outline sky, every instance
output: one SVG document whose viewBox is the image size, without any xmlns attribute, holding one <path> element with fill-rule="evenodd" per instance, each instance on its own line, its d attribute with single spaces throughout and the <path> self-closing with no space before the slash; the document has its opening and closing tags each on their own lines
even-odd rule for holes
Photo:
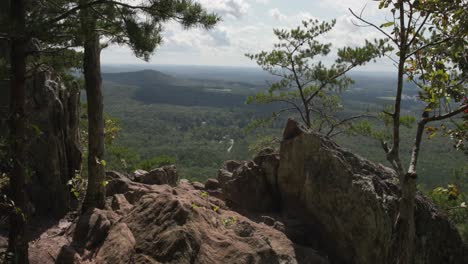
<svg viewBox="0 0 468 264">
<path fill-rule="evenodd" d="M 273 28 L 293 28 L 299 26 L 301 21 L 307 19 L 317 19 L 323 21 L 337 20 L 335 28 L 320 40 L 331 43 L 335 51 L 338 47 L 360 45 L 367 39 L 381 38 L 382 36 L 374 29 L 354 26 L 353 21 L 357 22 L 350 13 L 348 7 L 358 12 L 364 8 L 363 16 L 372 20 L 381 22 L 386 17 L 378 10 L 376 1 L 368 0 L 195 0 L 202 4 L 205 8 L 218 14 L 222 17 L 222 21 L 212 30 L 206 30 L 199 28 L 185 30 L 173 21 L 164 25 L 163 43 L 155 52 L 149 63 L 154 64 L 189 65 L 252 67 L 257 65 L 243 54 L 250 53 L 257 53 L 263 50 L 270 50 L 275 42 Z M 146 64 L 142 60 L 135 57 L 129 48 L 121 46 L 110 46 L 102 52 L 102 64 Z M 387 58 L 361 68 L 365 71 L 392 71 L 394 67 Z M 333 55 L 325 59 L 331 61 L 335 59 Z"/>
</svg>

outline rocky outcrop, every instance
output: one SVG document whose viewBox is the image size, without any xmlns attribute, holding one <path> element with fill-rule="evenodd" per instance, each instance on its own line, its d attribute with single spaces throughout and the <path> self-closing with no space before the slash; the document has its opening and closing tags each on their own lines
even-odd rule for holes
<svg viewBox="0 0 468 264">
<path fill-rule="evenodd" d="M 276 210 L 278 205 L 274 195 L 274 186 L 268 180 L 272 177 L 267 176 L 267 171 L 263 170 L 261 166 L 252 161 L 240 162 L 227 161 L 218 174 L 218 181 L 220 184 L 225 200 L 230 207 L 241 211 L 245 210 L 253 212 L 271 212 Z"/>
<path fill-rule="evenodd" d="M 70 208 L 70 192 L 67 183 L 75 175 L 75 171 L 80 169 L 81 161 L 81 153 L 79 145 L 79 91 L 78 87 L 65 87 L 60 78 L 54 75 L 49 68 L 43 67 L 31 73 L 26 83 L 27 99 L 26 105 L 27 135 L 28 140 L 26 148 L 27 160 L 31 162 L 27 165 L 30 172 L 27 178 L 27 192 L 29 196 L 33 214 L 63 216 Z M 0 136 L 6 136 L 6 115 L 9 103 L 8 88 L 8 81 L 1 81 L 0 86 L 0 124 L 2 128 Z"/>
<path fill-rule="evenodd" d="M 341 148 L 331 141 L 319 135 L 302 130 L 295 122 L 290 120 L 287 126 L 294 136 L 290 134 L 281 142 L 280 161 L 277 177 L 277 185 L 281 198 L 283 214 L 294 215 L 312 224 L 313 231 L 332 261 L 342 263 L 392 263 L 392 251 L 393 225 L 397 212 L 397 200 L 399 196 L 398 182 L 394 171 L 379 164 L 374 164 Z M 417 247 L 416 263 L 466 263 L 467 252 L 455 228 L 434 207 L 430 202 L 418 194 L 416 209 Z"/>
<path fill-rule="evenodd" d="M 134 176 L 134 180 L 146 184 L 155 184 L 159 185 L 166 184 L 173 186 L 177 185 L 179 179 L 175 165 L 167 165 L 169 166 L 164 166 L 160 168 L 155 169 L 148 172 L 140 170 L 135 171 Z"/>
<path fill-rule="evenodd" d="M 81 153 L 79 143 L 79 87 L 65 87 L 59 78 L 48 71 L 44 70 L 35 73 L 27 83 L 28 99 L 26 107 L 27 118 L 30 125 L 27 150 L 32 171 L 31 179 L 28 185 L 31 203 L 34 205 L 36 213 L 59 216 L 64 215 L 70 208 L 70 194 L 68 182 L 81 167 Z"/>
<path fill-rule="evenodd" d="M 220 171 L 218 181 L 211 179 L 204 184 L 180 180 L 177 186 L 139 183 L 117 172 L 109 172 L 106 177 L 109 182 L 106 186 L 107 197 L 106 208 L 90 210 L 70 227 L 66 234 L 75 234 L 71 243 L 59 236 L 43 236 L 35 243 L 32 258 L 37 256 L 42 261 L 33 263 L 52 263 L 48 259 L 56 259 L 56 263 L 196 263 L 240 263 L 283 263 L 319 264 L 326 263 L 395 263 L 395 253 L 393 249 L 393 226 L 399 194 L 397 179 L 392 170 L 361 158 L 341 148 L 326 138 L 307 131 L 290 120 L 279 154 L 272 151 L 264 151 L 252 161 L 227 161 Z M 435 264 L 443 263 L 456 264 L 468 263 L 466 247 L 454 227 L 431 203 L 419 194 L 416 199 L 417 255 L 414 263 Z M 40 249 L 47 249 L 59 256 L 50 258 Z M 61 247 L 60 254 L 51 247 Z"/>
<path fill-rule="evenodd" d="M 394 222 L 396 218 L 399 193 L 398 179 L 392 169 L 370 162 L 340 147 L 325 137 L 308 131 L 293 120 L 289 120 L 284 131 L 279 155 L 268 151 L 261 153 L 251 162 L 230 161 L 225 163 L 218 175 L 227 202 L 232 201 L 234 210 L 256 212 L 260 207 L 265 212 L 270 207 L 261 205 L 270 204 L 279 205 L 285 232 L 292 241 L 318 249 L 327 254 L 333 263 L 392 263 L 397 252 L 393 252 Z M 416 200 L 417 255 L 415 263 L 468 263 L 468 252 L 457 231 L 445 217 L 426 199 L 418 193 Z M 275 221 L 265 220 L 272 225 Z"/>
<path fill-rule="evenodd" d="M 185 180 L 181 181 L 177 187 L 166 185 L 149 185 L 135 182 L 118 173 L 113 172 L 108 175 L 109 183 L 106 188 L 109 194 L 108 200 L 113 200 L 118 197 L 119 203 L 130 204 L 131 208 L 128 212 L 115 211 L 111 208 L 90 210 L 80 218 L 74 228 L 74 238 L 72 243 L 63 245 L 56 263 L 103 263 L 116 264 L 139 263 L 169 263 L 180 264 L 189 263 L 202 264 L 228 263 L 287 264 L 306 263 L 317 264 L 328 263 L 327 259 L 321 256 L 313 249 L 296 245 L 281 231 L 265 224 L 256 222 L 228 209 L 223 201 L 205 194 L 203 190 L 197 190 Z M 52 237 L 36 242 L 36 247 L 43 247 L 44 243 L 52 243 L 57 238 Z"/>
</svg>

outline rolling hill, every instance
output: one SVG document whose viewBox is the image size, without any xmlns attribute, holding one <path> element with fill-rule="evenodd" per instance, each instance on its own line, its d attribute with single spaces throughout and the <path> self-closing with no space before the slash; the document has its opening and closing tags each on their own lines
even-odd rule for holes
<svg viewBox="0 0 468 264">
<path fill-rule="evenodd" d="M 217 72 L 208 67 L 198 78 L 184 67 L 178 73 L 175 67 L 166 72 L 151 70 L 103 73 L 104 83 L 105 111 L 112 116 L 120 120 L 122 130 L 113 148 L 109 151 L 113 156 L 112 166 L 123 166 L 119 163 L 123 158 L 129 167 L 139 159 L 149 159 L 155 156 L 166 155 L 174 157 L 184 177 L 201 180 L 214 176 L 223 161 L 231 159 L 246 159 L 251 157 L 248 147 L 259 135 L 280 135 L 283 124 L 281 119 L 271 128 L 245 133 L 244 129 L 255 117 L 268 115 L 279 106 L 272 105 L 264 107 L 245 105 L 244 101 L 247 96 L 268 87 L 257 80 L 262 76 L 258 72 L 242 77 L 234 77 L 237 73 L 229 73 L 230 79 L 226 81 L 220 80 L 214 76 L 210 79 L 210 73 Z M 351 75 L 356 82 L 349 90 L 343 93 L 343 101 L 347 115 L 366 112 L 378 112 L 391 102 L 395 81 L 391 76 L 365 73 L 355 73 Z M 454 172 L 466 163 L 466 156 L 454 150 L 449 140 L 445 138 L 438 138 L 430 140 L 425 139 L 421 155 L 421 183 L 428 188 L 454 181 Z M 339 143 L 367 158 L 386 164 L 385 157 L 377 141 L 364 137 L 343 136 L 336 139 Z M 405 87 L 404 113 L 415 115 L 422 106 L 414 100 L 417 90 L 409 84 Z M 410 129 L 403 129 L 403 155 L 410 151 L 409 145 L 413 139 L 414 131 Z M 126 148 L 126 153 L 115 155 L 111 152 L 118 147 Z M 248 76 L 254 76 L 251 80 Z"/>
</svg>

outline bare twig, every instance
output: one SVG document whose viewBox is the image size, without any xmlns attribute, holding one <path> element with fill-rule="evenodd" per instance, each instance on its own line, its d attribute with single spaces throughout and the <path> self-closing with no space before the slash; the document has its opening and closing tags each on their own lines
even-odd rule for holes
<svg viewBox="0 0 468 264">
<path fill-rule="evenodd" d="M 396 44 L 398 45 L 398 42 L 391 36 L 386 32 L 376 25 L 364 19 L 360 16 L 356 15 L 350 7 L 349 10 L 353 16 L 359 20 L 367 25 L 375 28 Z"/>
</svg>

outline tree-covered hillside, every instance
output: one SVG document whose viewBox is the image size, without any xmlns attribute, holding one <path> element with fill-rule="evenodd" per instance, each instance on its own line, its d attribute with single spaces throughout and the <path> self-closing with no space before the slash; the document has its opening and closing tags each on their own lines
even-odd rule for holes
<svg viewBox="0 0 468 264">
<path fill-rule="evenodd" d="M 256 117 L 265 116 L 277 109 L 275 105 L 261 108 L 244 104 L 246 97 L 267 87 L 267 82 L 272 80 L 254 69 L 242 69 L 241 73 L 251 71 L 245 78 L 233 77 L 227 81 L 218 81 L 215 75 L 210 76 L 211 68 L 196 68 L 200 78 L 194 76 L 187 66 L 179 68 L 173 66 L 165 74 L 163 68 L 158 67 L 158 71 L 141 71 L 103 74 L 104 86 L 105 112 L 119 120 L 122 129 L 114 145 L 110 147 L 108 153 L 112 166 L 121 168 L 123 159 L 129 169 L 133 169 L 137 161 L 165 155 L 175 158 L 176 162 L 184 177 L 200 181 L 215 176 L 223 161 L 231 159 L 249 159 L 253 154 L 248 148 L 259 136 L 268 135 L 280 136 L 285 120 L 277 120 L 272 127 L 245 132 L 245 128 Z M 345 114 L 350 115 L 367 111 L 376 112 L 381 110 L 392 100 L 392 91 L 395 80 L 386 74 L 357 72 L 350 75 L 357 82 L 343 94 Z M 423 186 L 430 188 L 452 181 L 454 171 L 460 169 L 466 162 L 466 157 L 453 148 L 449 139 L 436 137 L 431 139 L 432 143 L 423 146 L 420 173 L 420 178 Z M 378 142 L 367 137 L 342 135 L 337 139 L 341 144 L 372 160 L 386 164 L 385 156 Z M 403 103 L 405 112 L 409 114 L 422 107 L 414 100 L 417 93 L 415 87 L 408 84 L 405 88 L 405 95 Z M 410 143 L 413 139 L 409 131 L 403 128 L 403 141 Z M 260 85 L 259 76 L 263 76 L 265 85 Z M 229 76 L 236 76 L 236 70 L 232 69 Z M 112 71 L 117 71 L 118 67 L 114 66 Z M 411 151 L 408 147 L 404 151 Z"/>
</svg>

